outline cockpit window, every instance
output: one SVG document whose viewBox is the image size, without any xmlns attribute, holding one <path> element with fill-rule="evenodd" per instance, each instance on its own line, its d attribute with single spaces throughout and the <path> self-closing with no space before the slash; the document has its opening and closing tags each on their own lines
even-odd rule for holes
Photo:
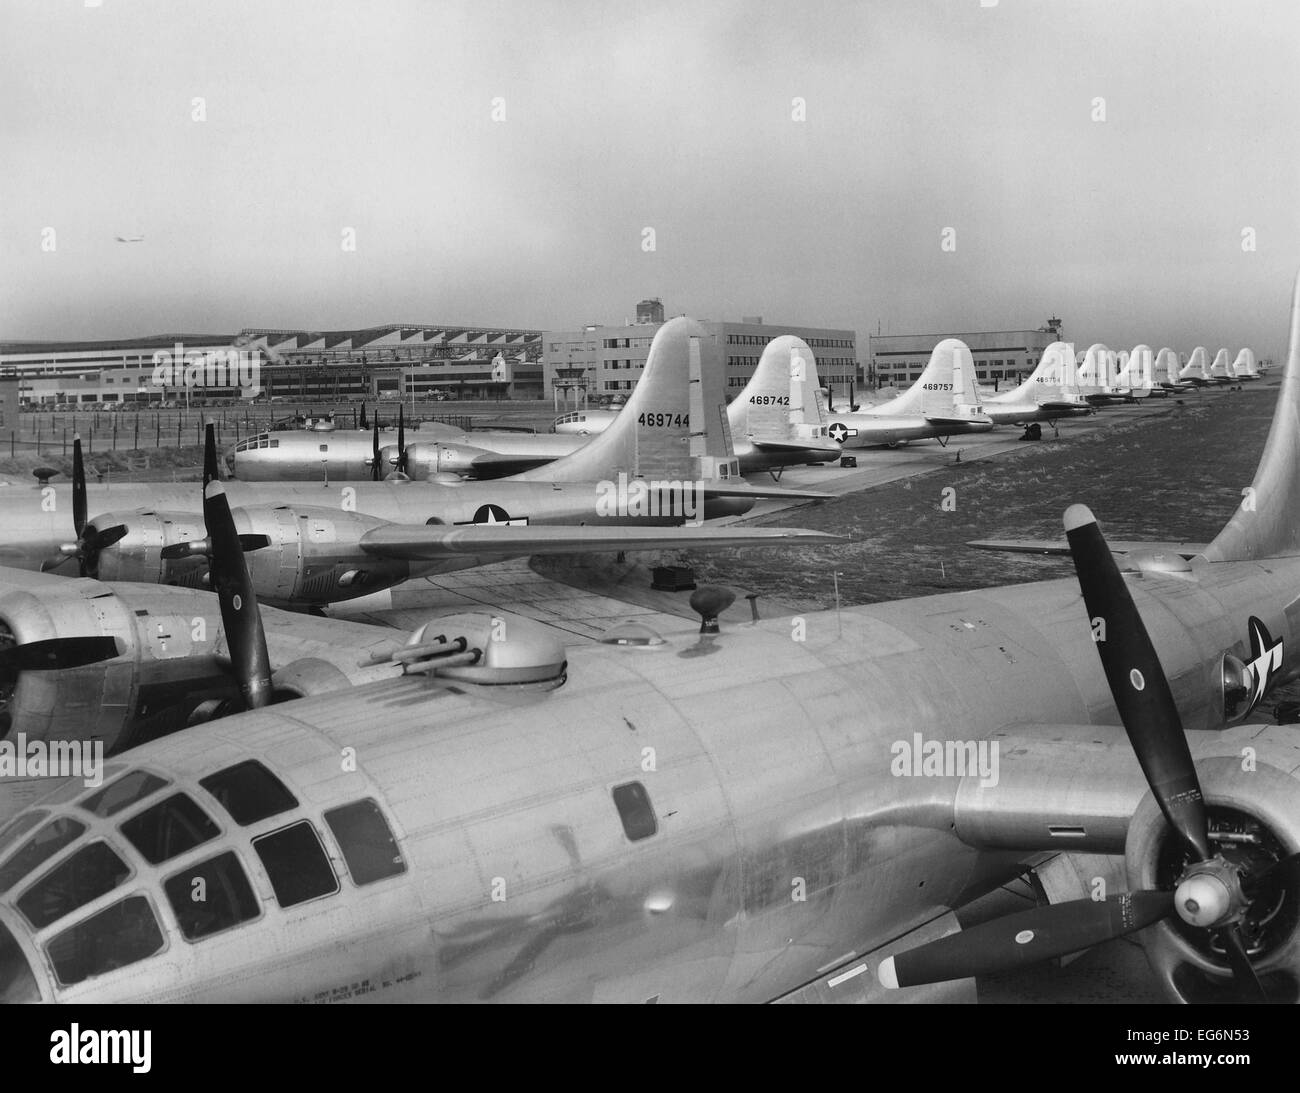
<svg viewBox="0 0 1300 1093">
<path fill-rule="evenodd" d="M 259 916 L 260 906 L 236 853 L 229 851 L 218 856 L 196 864 L 166 880 L 164 889 L 185 937 L 190 940 L 198 940 Z"/>
<path fill-rule="evenodd" d="M 10 932 L 0 923 L 0 1004 L 28 1004 L 40 1001 L 39 988 L 26 958 Z"/>
<path fill-rule="evenodd" d="M 159 864 L 214 838 L 220 833 L 215 824 L 190 797 L 183 793 L 176 793 L 122 823 L 120 828 L 123 834 L 150 864 Z"/>
<path fill-rule="evenodd" d="M 247 760 L 200 780 L 200 785 L 217 799 L 239 825 L 246 826 L 268 817 L 297 807 L 298 801 L 282 782 L 261 763 L 255 760 Z"/>
<path fill-rule="evenodd" d="M 32 829 L 49 814 L 44 810 L 32 810 L 21 814 L 6 826 L 0 830 L 0 855 L 21 836 Z"/>
<path fill-rule="evenodd" d="M 0 868 L 0 895 L 5 892 L 35 868 L 67 846 L 86 830 L 84 824 L 66 817 L 57 817 L 37 830 Z"/>
<path fill-rule="evenodd" d="M 130 873 L 129 868 L 106 843 L 97 841 L 83 847 L 56 866 L 18 898 L 17 907 L 36 930 L 42 929 L 67 914 L 117 887 Z"/>
<path fill-rule="evenodd" d="M 341 849 L 354 883 L 363 885 L 406 872 L 406 868 L 400 850 L 384 817 L 374 800 L 366 799 L 324 812 L 324 817 Z"/>
<path fill-rule="evenodd" d="M 156 792 L 169 784 L 167 780 L 142 770 L 135 770 L 118 779 L 81 802 L 81 807 L 100 817 L 108 817 Z"/>
<path fill-rule="evenodd" d="M 61 985 L 70 986 L 89 978 L 134 963 L 158 952 L 164 946 L 164 940 L 153 911 L 146 897 L 136 895 L 110 906 L 53 938 L 45 948 Z"/>
<path fill-rule="evenodd" d="M 252 844 L 262 861 L 281 907 L 289 907 L 320 896 L 337 892 L 339 888 L 337 877 L 310 821 L 303 821 L 267 835 L 254 839 Z"/>
</svg>

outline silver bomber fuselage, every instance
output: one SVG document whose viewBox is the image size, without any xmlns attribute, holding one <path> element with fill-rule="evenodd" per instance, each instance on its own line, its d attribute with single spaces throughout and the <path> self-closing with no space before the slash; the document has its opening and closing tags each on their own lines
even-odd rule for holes
<svg viewBox="0 0 1300 1093">
<path fill-rule="evenodd" d="M 682 521 L 671 517 L 606 516 L 599 513 L 597 482 L 487 481 L 462 484 L 365 482 L 320 483 L 225 483 L 231 508 L 254 505 L 310 507 L 362 513 L 397 523 L 472 523 L 481 507 L 492 503 L 513 518 L 526 518 L 534 524 L 672 525 Z M 4 517 L 0 540 L 0 565 L 33 569 L 74 538 L 71 487 L 66 485 L 39 487 L 0 484 L 0 514 Z M 88 513 L 92 521 L 98 514 L 136 510 L 197 514 L 203 510 L 200 484 L 141 483 L 87 486 Z M 744 513 L 754 504 L 751 499 L 708 499 L 703 517 Z"/>
<path fill-rule="evenodd" d="M 299 818 L 288 814 L 243 830 L 226 821 L 222 839 L 244 859 L 264 907 L 258 919 L 193 946 L 179 939 L 158 879 L 224 848 L 216 842 L 154 870 L 123 846 L 136 874 L 105 901 L 139 890 L 151 895 L 170 940 L 156 956 L 59 993 L 68 1000 L 321 1000 L 369 980 L 368 1001 L 761 1001 L 779 998 L 850 955 L 871 952 L 1011 874 L 1024 854 L 977 852 L 954 832 L 955 777 L 910 777 L 891 774 L 892 745 L 914 737 L 983 740 L 1022 725 L 1094 725 L 1097 741 L 1123 741 L 1076 582 L 1068 579 L 735 626 L 712 639 L 680 632 L 658 649 L 590 645 L 571 649 L 568 682 L 550 693 L 525 697 L 410 678 L 228 719 L 137 748 L 126 758 L 168 775 L 202 801 L 196 779 L 249 756 L 261 758 L 290 786 L 319 830 L 323 810 L 369 795 L 382 802 L 408 866 L 404 875 L 359 888 L 344 877 L 340 895 L 279 911 L 248 839 Z M 1222 651 L 1245 652 L 1246 620 L 1253 613 L 1286 642 L 1290 673 L 1300 632 L 1300 559 L 1197 565 L 1192 579 L 1155 575 L 1129 580 L 1189 731 L 1218 726 L 1216 680 Z M 642 782 L 659 818 L 656 835 L 630 843 L 610 798 L 613 786 Z M 41 938 L 25 933 L 9 895 L 0 900 L 0 913 L 38 968 Z M 339 762 L 345 748 L 355 748 L 356 772 Z"/>
</svg>

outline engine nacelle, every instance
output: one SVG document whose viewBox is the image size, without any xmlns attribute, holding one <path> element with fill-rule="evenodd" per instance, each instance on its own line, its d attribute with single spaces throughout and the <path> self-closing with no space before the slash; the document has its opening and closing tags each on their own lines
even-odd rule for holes
<svg viewBox="0 0 1300 1093">
<path fill-rule="evenodd" d="M 475 474 L 474 460 L 491 454 L 484 449 L 470 445 L 457 443 L 452 444 L 423 442 L 407 445 L 407 472 L 412 479 L 425 481 L 436 480 L 439 474 L 450 474 L 460 476 L 469 476 Z"/>
<path fill-rule="evenodd" d="M 1300 851 L 1300 786 L 1287 769 L 1295 766 L 1295 748 L 1274 727 L 1244 739 L 1243 756 L 1200 759 L 1196 764 L 1211 821 L 1211 852 L 1220 854 L 1248 878 L 1261 875 L 1270 863 Z M 1175 914 L 1139 934 L 1162 990 L 1170 1000 L 1191 1003 L 1236 1001 L 1228 960 L 1212 940 L 1213 931 L 1190 926 Z M 1293 882 L 1286 885 L 1268 882 L 1247 910 L 1240 926 L 1255 969 L 1272 1000 L 1300 1001 L 1300 893 Z M 1150 794 L 1145 796 L 1130 823 L 1126 844 L 1126 865 L 1130 889 L 1173 889 L 1183 865 L 1183 852 Z"/>
<path fill-rule="evenodd" d="M 363 534 L 386 523 L 377 517 L 320 507 L 250 506 L 231 510 L 236 527 L 245 546 L 245 559 L 258 601 L 270 605 L 319 605 L 350 599 L 398 584 L 411 575 L 410 562 L 368 556 L 359 546 Z M 185 514 L 148 511 L 96 516 L 94 526 L 125 525 L 127 534 L 95 556 L 93 571 L 103 580 L 132 581 L 207 589 L 208 558 L 202 547 L 183 557 L 166 557 L 167 549 L 203 541 L 205 532 L 201 517 Z"/>
<path fill-rule="evenodd" d="M 102 740 L 106 751 L 120 751 L 148 732 L 173 727 L 186 711 L 206 698 L 236 693 L 216 648 L 221 631 L 220 609 L 214 596 L 197 601 L 192 593 L 163 588 L 112 589 L 91 579 L 72 579 L 37 590 L 13 590 L 0 597 L 0 644 L 8 645 L 86 636 L 112 637 L 118 644 L 118 657 L 58 671 L 10 671 L 0 674 L 0 737 L 21 730 L 29 739 Z"/>
</svg>

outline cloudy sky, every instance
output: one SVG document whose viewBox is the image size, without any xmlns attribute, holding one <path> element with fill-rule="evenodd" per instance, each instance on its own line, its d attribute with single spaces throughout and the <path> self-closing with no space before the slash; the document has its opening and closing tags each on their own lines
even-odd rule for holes
<svg viewBox="0 0 1300 1093">
<path fill-rule="evenodd" d="M 93 338 L 171 331 L 219 332 L 257 325 L 344 328 L 400 321 L 558 328 L 632 317 L 637 299 L 660 295 L 669 314 L 854 328 L 865 335 L 1036 327 L 1054 312 L 1079 343 L 1254 346 L 1261 356 L 1282 356 L 1288 299 L 1300 252 L 1300 4 L 1246 0 L 878 0 L 838 3 L 587 3 L 571 0 L 329 2 L 325 0 L 4 0 L 0 12 L 0 338 Z"/>
</svg>

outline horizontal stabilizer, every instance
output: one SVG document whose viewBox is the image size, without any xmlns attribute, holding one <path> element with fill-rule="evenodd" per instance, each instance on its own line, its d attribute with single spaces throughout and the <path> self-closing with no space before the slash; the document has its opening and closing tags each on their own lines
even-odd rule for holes
<svg viewBox="0 0 1300 1093">
<path fill-rule="evenodd" d="M 796 452 L 803 451 L 823 455 L 828 459 L 838 459 L 842 453 L 841 446 L 832 443 L 828 445 L 818 443 L 811 440 L 805 441 L 793 440 L 785 441 L 752 439 L 755 448 L 763 451 L 780 452 Z"/>
<path fill-rule="evenodd" d="M 702 490 L 704 498 L 751 498 L 755 500 L 803 501 L 818 500 L 832 500 L 836 495 L 824 492 L 805 490 L 795 490 L 755 486 L 741 481 L 734 485 L 724 485 L 714 482 L 703 484 Z"/>
<path fill-rule="evenodd" d="M 363 536 L 359 544 L 366 553 L 380 557 L 413 560 L 430 560 L 459 555 L 522 555 L 658 549 L 718 549 L 749 546 L 772 547 L 841 542 L 843 537 L 815 531 L 782 528 L 583 526 L 579 527 L 507 525 L 488 526 L 404 525 L 393 524 L 374 529 Z"/>
<path fill-rule="evenodd" d="M 1070 555 L 1070 548 L 1066 540 L 969 540 L 966 545 L 978 549 L 993 551 L 1046 555 Z M 1205 551 L 1206 544 L 1178 542 L 1116 541 L 1107 539 L 1108 544 L 1113 554 L 1127 554 L 1139 550 L 1178 555 L 1189 560 Z"/>
</svg>

